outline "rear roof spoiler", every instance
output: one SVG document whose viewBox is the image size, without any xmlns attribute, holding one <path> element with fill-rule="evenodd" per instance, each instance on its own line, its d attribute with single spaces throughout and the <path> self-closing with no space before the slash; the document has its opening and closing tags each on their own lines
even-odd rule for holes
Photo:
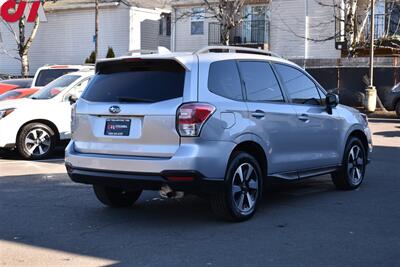
<svg viewBox="0 0 400 267">
<path fill-rule="evenodd" d="M 174 57 L 170 55 L 168 56 L 162 55 L 158 56 L 152 55 L 153 56 L 145 55 L 139 55 L 137 56 L 126 56 L 117 58 L 107 59 L 103 59 L 96 62 L 95 68 L 95 72 L 97 73 L 99 69 L 106 65 L 110 65 L 120 63 L 125 61 L 127 62 L 137 60 L 144 60 L 142 61 L 149 60 L 169 60 L 177 62 L 178 64 L 182 66 L 185 70 L 190 71 L 190 66 L 178 57 Z"/>
</svg>

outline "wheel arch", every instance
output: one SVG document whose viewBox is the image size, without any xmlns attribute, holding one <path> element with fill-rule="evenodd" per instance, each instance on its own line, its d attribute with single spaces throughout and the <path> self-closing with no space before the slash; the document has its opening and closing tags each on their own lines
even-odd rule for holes
<svg viewBox="0 0 400 267">
<path fill-rule="evenodd" d="M 229 157 L 229 162 L 228 160 L 229 163 L 237 151 L 245 152 L 253 156 L 259 163 L 264 177 L 267 177 L 268 173 L 268 163 L 266 154 L 262 146 L 256 142 L 254 141 L 248 140 L 237 144 L 232 151 Z"/>
<path fill-rule="evenodd" d="M 49 127 L 53 130 L 55 134 L 56 140 L 58 143 L 60 140 L 60 134 L 57 126 L 52 122 L 48 120 L 44 119 L 34 119 L 36 120 L 31 120 L 24 123 L 19 129 L 17 135 L 17 139 L 20 134 L 23 128 L 27 125 L 33 123 L 40 123 L 45 125 Z"/>
<path fill-rule="evenodd" d="M 349 135 L 348 136 L 346 143 L 346 145 L 348 141 L 351 137 L 355 137 L 361 140 L 362 143 L 367 154 L 369 150 L 368 147 L 369 146 L 367 137 L 363 131 L 358 129 L 354 129 L 356 130 L 351 131 Z"/>
</svg>

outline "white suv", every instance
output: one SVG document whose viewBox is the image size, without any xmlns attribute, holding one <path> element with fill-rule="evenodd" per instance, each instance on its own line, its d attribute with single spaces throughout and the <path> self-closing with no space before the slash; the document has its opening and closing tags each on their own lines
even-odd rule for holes
<svg viewBox="0 0 400 267">
<path fill-rule="evenodd" d="M 53 151 L 59 141 L 68 140 L 70 136 L 71 106 L 70 102 L 74 102 L 81 95 L 94 71 L 92 70 L 70 73 L 59 78 L 50 83 L 29 98 L 9 101 L 0 102 L 0 148 L 14 149 L 16 148 L 21 156 L 26 159 L 43 159 L 49 156 Z"/>
<path fill-rule="evenodd" d="M 32 83 L 32 88 L 37 88 L 39 89 L 45 86 L 54 80 L 66 74 L 73 72 L 89 70 L 93 70 L 95 66 L 89 65 L 45 65 L 37 70 L 34 76 Z"/>
</svg>

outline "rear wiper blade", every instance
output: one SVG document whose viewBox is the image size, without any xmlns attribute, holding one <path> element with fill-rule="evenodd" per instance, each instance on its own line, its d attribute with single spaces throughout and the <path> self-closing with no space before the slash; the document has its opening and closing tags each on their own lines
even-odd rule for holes
<svg viewBox="0 0 400 267">
<path fill-rule="evenodd" d="M 142 102 L 147 103 L 153 103 L 154 101 L 147 99 L 141 98 L 125 97 L 118 97 L 118 101 L 123 102 L 134 103 L 138 103 Z"/>
</svg>

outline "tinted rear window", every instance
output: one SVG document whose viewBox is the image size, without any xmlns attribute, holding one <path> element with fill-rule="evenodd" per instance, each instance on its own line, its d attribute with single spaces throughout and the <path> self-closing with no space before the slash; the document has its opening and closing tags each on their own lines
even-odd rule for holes
<svg viewBox="0 0 400 267">
<path fill-rule="evenodd" d="M 85 100 L 96 102 L 157 102 L 172 99 L 183 96 L 184 81 L 185 75 L 185 69 L 175 61 L 171 60 L 137 60 L 135 61 L 125 61 L 101 63 L 97 66 L 97 73 L 89 84 L 82 96 Z"/>
<path fill-rule="evenodd" d="M 209 74 L 208 87 L 210 91 L 216 94 L 230 99 L 239 100 L 243 99 L 241 83 L 239 74 L 235 60 L 227 60 L 225 61 L 221 61 L 215 62 L 210 65 Z"/>
<path fill-rule="evenodd" d="M 37 79 L 34 86 L 45 86 L 54 80 L 66 74 L 73 72 L 78 71 L 78 69 L 44 69 L 46 70 L 41 70 L 38 75 Z"/>
</svg>

